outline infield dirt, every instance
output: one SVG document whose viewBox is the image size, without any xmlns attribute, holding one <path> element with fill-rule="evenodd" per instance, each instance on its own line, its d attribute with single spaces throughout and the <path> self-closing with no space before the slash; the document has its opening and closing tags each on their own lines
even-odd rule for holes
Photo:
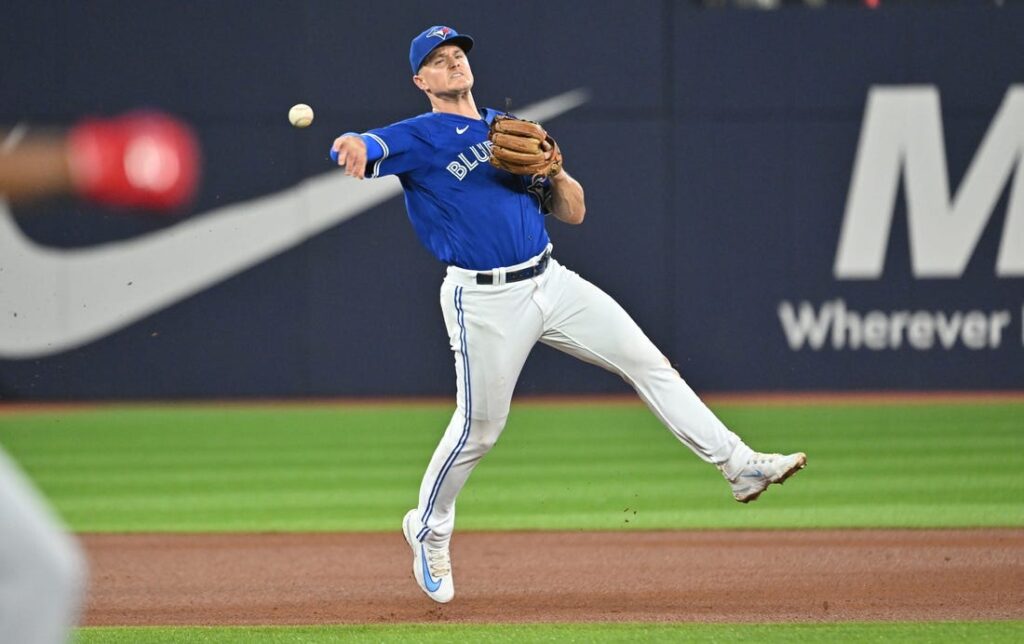
<svg viewBox="0 0 1024 644">
<path fill-rule="evenodd" d="M 450 605 L 436 605 L 418 590 L 411 576 L 411 553 L 400 534 L 345 534 L 81 535 L 92 569 L 84 625 L 247 625 L 430 622 L 574 622 L 603 621 L 780 622 L 1024 619 L 1024 530 L 1017 529 L 944 530 L 569 532 L 458 533 L 452 545 L 457 595 Z"/>
</svg>

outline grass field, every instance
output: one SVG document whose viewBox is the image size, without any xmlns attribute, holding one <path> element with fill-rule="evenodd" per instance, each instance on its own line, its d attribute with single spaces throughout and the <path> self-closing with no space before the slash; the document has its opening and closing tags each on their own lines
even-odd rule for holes
<svg viewBox="0 0 1024 644">
<path fill-rule="evenodd" d="M 758 450 L 807 451 L 810 466 L 784 494 L 768 494 L 747 512 L 735 513 L 721 475 L 682 447 L 643 407 L 636 405 L 564 406 L 518 404 L 496 449 L 478 467 L 460 499 L 460 529 L 589 529 L 1023 526 L 1024 518 L 1024 403 L 717 408 L 720 416 Z M 72 412 L 0 415 L 0 442 L 19 460 L 75 531 L 389 531 L 415 501 L 421 474 L 450 413 L 448 406 L 428 404 L 390 407 L 129 407 Z"/>
<path fill-rule="evenodd" d="M 445 643 L 455 641 L 490 642 L 716 642 L 756 641 L 761 642 L 869 642 L 892 641 L 904 642 L 995 641 L 1018 642 L 1024 639 L 1024 622 L 934 622 L 930 623 L 771 624 L 757 625 L 659 624 L 573 624 L 429 626 L 424 625 L 307 627 L 303 628 L 266 627 L 262 628 L 96 628 L 80 629 L 78 644 L 185 644 L 210 642 L 240 644 L 255 642 L 267 644 L 297 644 L 328 641 L 373 642 Z"/>
<path fill-rule="evenodd" d="M 1024 403 L 927 403 L 788 406 L 720 405 L 715 411 L 757 450 L 808 452 L 809 466 L 782 494 L 767 494 L 746 512 L 736 512 L 720 474 L 679 445 L 643 406 L 630 404 L 565 405 L 517 403 L 498 447 L 481 463 L 460 499 L 460 530 L 575 529 L 620 530 L 719 528 L 916 527 L 1024 526 Z M 21 463 L 75 532 L 200 531 L 395 531 L 397 518 L 414 505 L 421 473 L 451 412 L 447 405 L 421 404 L 390 406 L 129 406 L 0 414 L 0 443 Z M 1021 622 L 992 623 L 808 625 L 804 626 L 602 625 L 514 627 L 396 627 L 280 629 L 82 629 L 81 642 L 234 641 L 300 642 L 352 637 L 365 640 L 494 639 L 498 636 L 519 640 L 678 639 L 879 640 L 1022 639 Z"/>
</svg>

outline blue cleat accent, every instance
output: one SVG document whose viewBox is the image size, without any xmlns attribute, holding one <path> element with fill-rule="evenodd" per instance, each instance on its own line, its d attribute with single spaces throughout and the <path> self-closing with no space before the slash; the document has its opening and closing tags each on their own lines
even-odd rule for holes
<svg viewBox="0 0 1024 644">
<path fill-rule="evenodd" d="M 424 585 L 429 593 L 435 592 L 440 588 L 442 581 L 439 579 L 435 581 L 431 575 L 427 563 L 426 553 L 423 545 L 420 543 L 420 558 L 422 566 Z"/>
<path fill-rule="evenodd" d="M 434 549 L 419 541 L 415 533 L 420 525 L 416 518 L 417 510 L 413 509 L 407 513 L 403 521 L 403 534 L 413 553 L 413 563 L 412 567 L 414 579 L 427 596 L 438 603 L 447 603 L 454 597 L 454 588 L 449 551 L 447 547 Z"/>
<path fill-rule="evenodd" d="M 780 484 L 806 466 L 806 456 L 803 452 L 786 455 L 778 454 L 768 454 L 753 452 L 741 471 L 732 479 L 726 477 L 730 484 L 734 498 L 741 503 L 748 503 L 755 500 L 772 484 Z"/>
</svg>

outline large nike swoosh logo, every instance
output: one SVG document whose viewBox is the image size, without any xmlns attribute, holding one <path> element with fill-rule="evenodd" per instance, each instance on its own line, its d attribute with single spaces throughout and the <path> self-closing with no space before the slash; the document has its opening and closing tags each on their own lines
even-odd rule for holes
<svg viewBox="0 0 1024 644">
<path fill-rule="evenodd" d="M 252 267 L 400 194 L 401 186 L 395 177 L 359 182 L 338 172 L 330 172 L 305 180 L 290 189 L 198 214 L 179 224 L 131 239 L 78 249 L 59 249 L 40 246 L 25 236 L 14 222 L 7 202 L 0 199 L 0 358 L 35 358 L 59 353 L 94 341 Z M 588 90 L 576 89 L 520 109 L 521 116 L 540 122 L 563 114 L 589 101 Z"/>
</svg>

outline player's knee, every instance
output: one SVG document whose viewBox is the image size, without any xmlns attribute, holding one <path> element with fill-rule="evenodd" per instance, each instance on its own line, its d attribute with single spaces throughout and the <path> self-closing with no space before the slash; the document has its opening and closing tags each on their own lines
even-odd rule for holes
<svg viewBox="0 0 1024 644">
<path fill-rule="evenodd" d="M 494 435 L 487 435 L 479 438 L 477 442 L 478 444 L 478 448 L 484 451 L 490 451 L 494 446 L 498 440 L 498 436 Z"/>
<path fill-rule="evenodd" d="M 487 453 L 496 443 L 505 425 L 507 417 L 503 417 L 499 419 L 472 419 L 469 434 L 467 440 L 466 448 L 472 452 L 482 455 Z"/>
<path fill-rule="evenodd" d="M 673 369 L 667 358 L 649 342 L 637 342 L 625 347 L 616 363 L 620 375 L 628 380 L 642 379 L 667 369 Z"/>
</svg>

